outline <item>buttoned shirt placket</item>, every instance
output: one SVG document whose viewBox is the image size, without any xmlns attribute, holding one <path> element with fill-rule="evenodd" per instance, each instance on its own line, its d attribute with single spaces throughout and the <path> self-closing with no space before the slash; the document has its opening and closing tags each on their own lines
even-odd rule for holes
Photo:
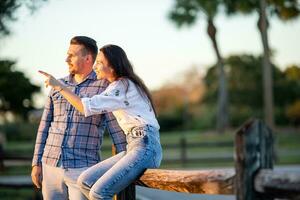
<svg viewBox="0 0 300 200">
<path fill-rule="evenodd" d="M 70 129 L 71 124 L 72 126 L 72 120 L 74 113 L 75 109 L 71 104 L 67 104 L 66 109 L 67 116 L 67 120 L 65 132 L 64 137 L 62 142 L 61 151 L 60 159 L 61 167 L 64 168 L 64 149 L 66 145 L 67 147 L 66 141 L 67 143 L 70 133 L 69 135 Z M 74 94 L 78 96 L 80 91 L 80 86 L 78 86 L 87 80 L 85 80 L 79 84 L 75 84 L 73 83 L 69 80 L 67 84 L 72 88 L 69 88 Z"/>
</svg>

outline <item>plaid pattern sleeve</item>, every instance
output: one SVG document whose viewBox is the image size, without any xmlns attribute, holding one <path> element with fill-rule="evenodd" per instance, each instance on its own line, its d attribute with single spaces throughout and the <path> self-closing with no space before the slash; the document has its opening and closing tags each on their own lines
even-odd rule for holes
<svg viewBox="0 0 300 200">
<path fill-rule="evenodd" d="M 111 116 L 102 114 L 86 117 L 72 106 L 59 92 L 52 90 L 48 97 L 38 131 L 36 141 L 32 165 L 36 165 L 41 163 L 53 166 L 57 166 L 59 162 L 62 168 L 72 168 L 89 167 L 99 162 L 101 158 L 99 153 L 102 143 L 104 127 L 107 127 L 118 152 L 124 150 L 126 145 L 125 137 L 115 118 Z M 91 97 L 104 91 L 108 84 L 106 80 L 97 80 L 96 74 L 93 72 L 82 82 L 77 84 L 73 82 L 71 76 L 61 79 L 68 88 L 81 98 L 87 97 Z"/>
<path fill-rule="evenodd" d="M 39 126 L 37 134 L 34 152 L 32 163 L 32 166 L 36 165 L 40 165 L 44 149 L 48 135 L 48 131 L 52 120 L 53 120 L 53 104 L 51 98 L 51 90 L 48 96 L 44 109 L 43 113 Z"/>
<path fill-rule="evenodd" d="M 107 127 L 109 133 L 116 148 L 116 152 L 118 153 L 122 151 L 125 151 L 126 149 L 127 142 L 126 141 L 126 137 L 123 131 L 120 127 L 117 121 L 113 115 L 112 113 L 107 113 L 105 114 Z"/>
</svg>

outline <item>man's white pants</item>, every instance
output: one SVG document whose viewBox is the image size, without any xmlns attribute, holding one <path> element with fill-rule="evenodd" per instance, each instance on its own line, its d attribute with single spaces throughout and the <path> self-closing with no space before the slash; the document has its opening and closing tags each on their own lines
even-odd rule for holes
<svg viewBox="0 0 300 200">
<path fill-rule="evenodd" d="M 46 200 L 68 200 L 66 199 L 73 200 L 87 200 L 87 199 L 81 192 L 77 184 L 76 184 L 78 176 L 85 170 L 89 167 L 79 168 L 74 168 L 64 169 L 60 167 L 54 167 L 44 164 L 42 164 L 42 174 L 43 172 L 42 189 L 43 199 Z"/>
</svg>

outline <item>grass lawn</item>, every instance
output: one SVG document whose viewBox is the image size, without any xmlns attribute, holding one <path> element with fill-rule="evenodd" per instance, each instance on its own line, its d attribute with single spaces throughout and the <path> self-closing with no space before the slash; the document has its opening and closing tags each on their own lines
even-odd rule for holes
<svg viewBox="0 0 300 200">
<path fill-rule="evenodd" d="M 227 132 L 223 135 L 214 134 L 214 133 L 206 131 L 207 132 L 201 131 L 169 132 L 161 132 L 161 144 L 165 147 L 163 150 L 164 158 L 180 158 L 181 153 L 180 146 L 180 140 L 183 136 L 188 143 L 218 142 L 234 142 L 234 137 L 236 130 L 232 130 Z M 300 164 L 300 153 L 299 154 L 296 152 L 300 152 L 300 133 L 291 131 L 283 131 L 274 133 L 275 143 L 275 148 L 278 155 L 278 159 L 275 164 Z M 211 147 L 203 146 L 199 146 L 192 148 L 187 148 L 187 157 L 207 156 L 217 154 L 224 154 L 233 155 L 234 150 L 233 146 L 217 146 Z M 32 155 L 34 146 L 34 141 L 30 142 L 8 141 L 4 148 L 8 152 L 20 155 Z M 111 156 L 111 150 L 106 150 L 101 152 L 102 158 L 107 158 Z M 109 137 L 104 137 L 103 146 L 111 146 L 111 141 Z M 212 163 L 199 163 L 200 167 L 204 165 L 206 166 L 219 164 L 215 161 Z M 177 144 L 179 148 L 166 148 L 166 144 Z M 163 167 L 174 167 L 172 166 L 178 167 L 178 164 L 171 164 L 165 165 L 164 163 Z M 192 167 L 197 166 L 197 163 L 186 163 L 185 167 L 192 165 Z M 219 162 L 221 166 L 226 165 L 229 163 Z M 287 156 L 289 152 L 291 152 L 291 156 Z"/>
<path fill-rule="evenodd" d="M 212 132 L 197 131 L 175 132 L 165 132 L 161 133 L 161 142 L 163 146 L 170 144 L 178 144 L 178 148 L 164 148 L 163 151 L 165 159 L 172 158 L 180 158 L 181 152 L 179 142 L 182 137 L 186 138 L 187 143 L 214 142 L 233 142 L 235 130 L 222 135 L 213 134 Z M 275 139 L 275 146 L 278 156 L 276 163 L 276 165 L 287 164 L 300 164 L 300 132 L 282 131 L 274 133 Z M 166 168 L 170 169 L 179 168 L 186 168 L 195 169 L 199 168 L 228 167 L 234 167 L 234 161 L 221 161 L 215 160 L 212 162 L 204 161 L 206 162 L 188 162 L 182 163 L 178 162 L 173 164 L 162 162 L 161 168 Z M 209 147 L 200 146 L 187 149 L 187 157 L 214 155 L 219 155 L 224 154 L 233 155 L 234 150 L 233 146 L 225 147 L 216 146 L 214 147 Z M 15 199 L 13 200 L 33 199 L 34 195 L 36 195 L 32 189 L 10 189 L 0 188 L 0 195 L 1 199 L 6 200 Z M 8 152 L 20 155 L 32 155 L 34 146 L 34 141 L 23 142 L 17 141 L 8 141 L 4 148 Z M 0 175 L 30 175 L 31 167 L 29 166 L 13 166 L 5 169 Z M 103 143 L 104 146 L 111 146 L 111 141 L 109 137 L 105 137 Z M 112 155 L 110 150 L 107 150 L 102 152 L 102 157 L 106 158 Z M 290 152 L 289 156 L 286 155 Z"/>
</svg>

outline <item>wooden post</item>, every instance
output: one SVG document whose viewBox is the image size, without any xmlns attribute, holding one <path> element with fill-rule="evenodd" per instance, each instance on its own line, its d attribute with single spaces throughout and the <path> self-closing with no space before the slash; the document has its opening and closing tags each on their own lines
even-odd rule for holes
<svg viewBox="0 0 300 200">
<path fill-rule="evenodd" d="M 132 184 L 127 187 L 122 191 L 117 194 L 118 195 L 114 195 L 113 200 L 136 200 L 136 195 L 135 186 L 133 182 Z M 112 145 L 112 155 L 116 155 L 116 149 L 114 145 Z"/>
<path fill-rule="evenodd" d="M 182 167 L 185 167 L 186 166 L 187 158 L 187 146 L 186 142 L 187 144 L 185 137 L 182 137 L 180 140 L 180 156 L 182 157 L 180 157 L 182 165 Z"/>
<path fill-rule="evenodd" d="M 273 169 L 273 139 L 271 130 L 264 124 L 258 120 L 252 120 L 245 123 L 239 130 L 236 135 L 235 140 L 236 162 L 235 160 L 236 180 L 236 200 L 261 200 L 272 199 L 264 195 L 255 191 L 254 185 L 254 181 L 256 173 L 261 169 Z"/>
<path fill-rule="evenodd" d="M 137 182 L 137 185 L 155 189 L 172 191 L 189 193 L 208 194 L 233 194 L 234 189 L 233 186 L 235 171 L 230 169 L 224 170 L 177 170 L 155 169 L 147 169 Z"/>
</svg>

